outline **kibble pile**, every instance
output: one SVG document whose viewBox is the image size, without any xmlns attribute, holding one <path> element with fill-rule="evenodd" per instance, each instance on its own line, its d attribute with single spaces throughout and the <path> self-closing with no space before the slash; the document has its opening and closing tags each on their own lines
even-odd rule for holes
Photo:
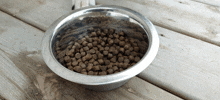
<svg viewBox="0 0 220 100">
<path fill-rule="evenodd" d="M 140 49 L 138 45 L 141 42 L 137 39 L 134 39 L 129 37 L 123 32 L 118 32 L 116 33 L 114 29 L 96 29 L 98 30 L 89 33 L 89 35 L 82 38 L 81 39 L 69 42 L 67 47 L 63 50 L 61 50 L 59 45 L 56 45 L 55 50 L 55 54 L 58 61 L 64 66 L 71 70 L 82 74 L 89 75 L 106 75 L 115 73 L 120 72 L 132 66 L 138 62 L 143 56 L 145 54 L 141 53 L 140 54 Z M 56 42 L 59 43 L 59 41 Z"/>
</svg>

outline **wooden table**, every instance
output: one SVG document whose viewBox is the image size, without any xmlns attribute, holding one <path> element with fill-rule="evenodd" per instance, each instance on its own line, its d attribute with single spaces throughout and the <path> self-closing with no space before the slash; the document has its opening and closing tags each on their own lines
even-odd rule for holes
<svg viewBox="0 0 220 100">
<path fill-rule="evenodd" d="M 41 51 L 41 41 L 45 31 L 55 20 L 64 14 L 71 11 L 71 0 L 0 0 L 0 99 L 17 100 L 25 100 L 23 99 L 38 100 L 44 99 L 47 100 L 95 100 L 100 99 L 125 100 L 129 99 L 134 100 L 168 100 L 191 99 L 218 100 L 220 97 L 220 15 L 220 2 L 216 0 L 96 0 L 98 4 L 118 5 L 130 8 L 139 12 L 150 19 L 155 25 L 160 37 L 160 48 L 157 56 L 151 65 L 140 74 L 133 78 L 125 85 L 115 90 L 104 92 L 97 92 L 88 90 L 76 84 L 61 78 L 55 74 L 47 67 L 42 58 Z"/>
</svg>

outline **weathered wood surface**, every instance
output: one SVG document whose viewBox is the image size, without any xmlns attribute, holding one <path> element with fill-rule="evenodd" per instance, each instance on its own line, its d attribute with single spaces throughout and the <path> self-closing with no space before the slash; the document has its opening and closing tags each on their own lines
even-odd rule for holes
<svg viewBox="0 0 220 100">
<path fill-rule="evenodd" d="M 219 7 L 220 7 L 220 1 L 218 0 L 191 0 L 199 3 L 202 3 L 208 5 Z"/>
<path fill-rule="evenodd" d="M 79 86 L 79 85 L 68 81 L 61 78 L 56 75 L 47 67 L 42 58 L 41 51 L 41 41 L 44 34 L 43 32 L 8 15 L 4 13 L 0 12 L 0 74 L 0 99 L 17 100 L 53 100 L 106 100 L 104 99 L 113 100 L 179 100 L 181 99 L 151 84 L 139 78 L 135 77 L 131 79 L 128 83 L 121 87 L 115 90 L 104 92 L 97 92 L 91 91 Z"/>
<path fill-rule="evenodd" d="M 220 64 L 219 60 L 220 52 L 219 54 L 220 48 L 219 47 L 181 34 L 176 32 L 171 31 L 160 27 L 156 27 L 160 35 L 160 39 L 161 43 L 159 52 L 154 62 L 143 72 L 138 76 L 143 79 L 148 81 L 176 94 L 187 99 L 219 99 L 220 89 L 220 69 L 218 68 Z M 190 35 L 204 40 L 213 42 L 217 35 L 215 36 L 210 35 L 206 35 L 211 33 L 204 31 L 213 25 L 215 30 L 220 29 L 215 24 L 220 22 L 215 18 L 219 16 L 217 12 L 213 12 L 209 9 L 204 7 L 212 7 L 214 6 L 206 5 L 201 3 L 189 1 L 174 1 L 168 0 L 171 2 L 166 1 L 142 1 L 140 4 L 140 1 L 127 1 L 123 0 L 105 1 L 97 0 L 99 3 L 114 4 L 118 3 L 118 5 L 129 7 L 136 10 L 140 12 L 144 15 L 148 17 L 156 24 L 160 26 Z M 57 7 L 52 5 L 44 6 L 48 4 L 46 2 L 43 6 L 39 5 L 36 9 L 41 10 L 41 16 L 36 15 L 34 11 L 27 11 L 26 15 L 21 13 L 14 13 L 12 9 L 18 9 L 21 7 L 12 7 L 7 10 L 7 7 L 3 7 L 3 2 L 1 5 L 0 9 L 11 13 L 29 23 L 43 30 L 47 28 L 49 24 L 59 17 L 48 14 L 48 13 L 52 11 L 47 10 L 45 11 L 46 8 L 51 9 L 58 15 L 61 15 L 69 11 L 69 8 L 65 10 L 59 2 L 60 1 L 45 1 L 48 2 L 54 2 L 49 4 L 54 4 L 61 8 L 60 9 L 65 11 L 60 12 L 59 9 L 52 9 Z M 10 0 L 8 1 L 4 1 L 4 3 L 9 5 L 12 4 Z M 27 16 L 34 15 L 35 19 Z M 47 20 L 41 17 L 51 18 Z M 21 0 L 21 2 L 25 5 L 27 4 Z M 165 20 L 164 19 L 168 18 L 169 22 Z M 200 9 L 196 13 L 196 9 Z M 67 5 L 63 5 L 64 7 L 69 6 Z M 202 20 L 197 20 L 200 18 Z M 147 4 L 143 3 L 147 2 Z"/>
<path fill-rule="evenodd" d="M 209 5 L 205 3 L 199 3 L 202 2 L 219 3 L 220 1 L 208 0 L 96 0 L 97 3 L 100 4 L 117 5 L 127 7 L 135 10 L 140 12 L 151 20 L 155 24 L 162 27 L 176 31 L 180 33 L 188 35 L 220 46 L 220 23 L 219 25 L 220 19 L 220 7 L 216 6 Z M 52 0 L 54 1 L 48 0 L 1 0 L 0 5 L 0 9 L 17 17 L 23 20 L 25 20 L 29 23 L 35 25 L 35 26 L 45 30 L 54 20 L 58 18 L 62 15 L 70 11 L 71 11 L 71 0 Z M 48 18 L 48 14 L 53 17 Z"/>
</svg>

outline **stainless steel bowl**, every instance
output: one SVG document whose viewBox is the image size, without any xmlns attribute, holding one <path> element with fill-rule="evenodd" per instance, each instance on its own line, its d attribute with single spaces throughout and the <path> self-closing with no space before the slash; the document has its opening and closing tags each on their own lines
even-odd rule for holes
<svg viewBox="0 0 220 100">
<path fill-rule="evenodd" d="M 159 47 L 159 40 L 157 32 L 153 24 L 146 18 L 137 12 L 127 8 L 116 6 L 98 5 L 100 6 L 97 6 L 87 7 L 75 10 L 70 13 L 63 16 L 53 23 L 46 32 L 46 33 L 43 39 L 42 46 L 42 53 L 44 60 L 50 69 L 55 73 L 61 77 L 65 79 L 82 85 L 89 89 L 100 91 L 111 90 L 119 87 L 126 83 L 128 80 L 141 72 L 148 67 L 148 65 L 152 62 L 156 55 Z M 83 20 L 84 18 L 91 17 L 99 17 L 101 16 L 105 16 L 121 20 L 126 20 L 137 25 L 144 30 L 144 34 L 146 33 L 148 40 L 149 45 L 145 45 L 149 47 L 148 48 L 144 56 L 143 57 L 138 63 L 131 67 L 121 72 L 114 74 L 102 76 L 99 76 L 85 75 L 74 72 L 66 68 L 59 63 L 54 56 L 54 53 L 53 46 L 56 39 L 57 34 L 62 34 L 63 29 L 67 29 L 76 20 Z"/>
</svg>

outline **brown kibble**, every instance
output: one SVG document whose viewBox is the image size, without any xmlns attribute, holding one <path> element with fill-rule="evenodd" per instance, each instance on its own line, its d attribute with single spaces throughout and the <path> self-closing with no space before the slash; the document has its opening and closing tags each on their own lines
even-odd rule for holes
<svg viewBox="0 0 220 100">
<path fill-rule="evenodd" d="M 110 60 L 105 60 L 104 63 L 105 61 L 105 65 L 109 65 L 110 64 Z"/>
<path fill-rule="evenodd" d="M 88 51 L 89 49 L 89 47 L 87 46 L 85 47 L 83 47 L 84 52 L 85 51 Z"/>
<path fill-rule="evenodd" d="M 72 61 L 76 61 L 76 58 L 71 58 Z"/>
<path fill-rule="evenodd" d="M 103 41 L 107 41 L 107 37 L 103 37 L 102 41 L 103 39 Z"/>
<path fill-rule="evenodd" d="M 92 41 L 92 38 L 87 38 L 87 41 L 91 43 L 92 43 L 93 39 Z"/>
<path fill-rule="evenodd" d="M 118 67 L 122 68 L 120 67 L 123 67 L 123 63 L 119 63 L 118 66 Z"/>
<path fill-rule="evenodd" d="M 112 68 L 112 64 L 110 64 L 108 65 L 107 66 L 108 69 Z"/>
<path fill-rule="evenodd" d="M 120 73 L 122 70 L 123 72 L 123 68 L 119 68 Z"/>
<path fill-rule="evenodd" d="M 124 63 L 129 63 L 131 61 L 128 59 L 124 59 Z"/>
<path fill-rule="evenodd" d="M 72 49 L 66 52 L 67 57 L 68 56 L 72 55 L 75 51 L 76 50 Z"/>
<path fill-rule="evenodd" d="M 94 50 L 97 51 L 98 51 L 98 48 L 97 47 L 93 47 Z"/>
<path fill-rule="evenodd" d="M 114 57 L 109 60 L 112 62 L 116 62 L 116 57 Z"/>
<path fill-rule="evenodd" d="M 88 72 L 89 71 L 93 68 L 93 64 L 91 63 L 90 62 L 86 68 Z"/>
<path fill-rule="evenodd" d="M 91 63 L 92 63 L 96 60 L 92 59 L 88 61 L 90 62 Z"/>
<path fill-rule="evenodd" d="M 98 56 L 99 59 L 102 59 L 103 58 L 103 54 L 99 53 Z"/>
<path fill-rule="evenodd" d="M 113 73 L 118 73 L 120 71 L 116 71 Z"/>
<path fill-rule="evenodd" d="M 86 69 L 82 69 L 81 72 L 86 72 Z"/>
<path fill-rule="evenodd" d="M 64 62 L 64 58 L 60 58 L 59 61 L 62 65 Z"/>
<path fill-rule="evenodd" d="M 82 68 L 79 66 L 77 66 L 73 68 L 73 70 L 79 73 L 81 72 Z"/>
<path fill-rule="evenodd" d="M 124 49 L 128 50 L 130 47 L 129 43 L 128 45 L 127 43 L 124 47 Z"/>
<path fill-rule="evenodd" d="M 119 35 L 124 36 L 124 32 L 119 32 Z"/>
<path fill-rule="evenodd" d="M 105 48 L 101 47 L 99 49 L 100 52 L 104 51 L 104 49 Z"/>
<path fill-rule="evenodd" d="M 134 47 L 137 47 L 138 46 L 137 43 L 132 43 L 133 48 Z"/>
<path fill-rule="evenodd" d="M 100 66 L 100 68 L 102 71 L 106 71 L 107 70 L 107 66 Z"/>
<path fill-rule="evenodd" d="M 95 73 L 93 71 L 89 71 L 88 74 L 89 75 L 93 75 Z"/>
<path fill-rule="evenodd" d="M 113 52 L 115 49 L 115 47 L 110 47 L 109 52 Z"/>
<path fill-rule="evenodd" d="M 124 57 L 119 57 L 118 60 L 118 62 L 123 62 L 124 61 Z"/>
<path fill-rule="evenodd" d="M 71 66 L 71 62 L 65 64 L 68 66 Z"/>
<path fill-rule="evenodd" d="M 118 57 L 122 57 L 123 56 L 120 52 L 118 55 Z"/>
<path fill-rule="evenodd" d="M 92 32 L 91 35 L 93 37 L 97 36 L 96 32 Z"/>
<path fill-rule="evenodd" d="M 78 59 L 81 58 L 81 54 L 80 53 L 76 53 L 75 57 Z"/>
<path fill-rule="evenodd" d="M 123 47 L 125 44 L 125 42 L 124 41 L 120 41 L 119 44 L 119 45 Z"/>
<path fill-rule="evenodd" d="M 90 53 L 93 54 L 96 52 L 94 49 L 89 50 Z"/>
<path fill-rule="evenodd" d="M 137 56 L 137 54 L 134 50 L 133 52 L 131 52 L 132 57 L 133 56 Z"/>
<path fill-rule="evenodd" d="M 99 75 L 106 75 L 108 74 L 104 71 L 100 72 L 99 71 Z"/>
<path fill-rule="evenodd" d="M 136 62 L 140 61 L 140 57 L 135 57 L 134 60 Z"/>
<path fill-rule="evenodd" d="M 112 39 L 113 37 L 114 36 L 110 34 L 108 37 Z"/>
<path fill-rule="evenodd" d="M 128 68 L 128 64 L 126 63 L 124 63 L 122 67 L 123 69 L 127 69 Z"/>
<path fill-rule="evenodd" d="M 83 58 L 82 56 L 82 61 L 85 62 L 87 60 L 85 56 Z"/>
<path fill-rule="evenodd" d="M 108 58 L 112 58 L 114 56 L 110 53 L 108 53 Z"/>
<path fill-rule="evenodd" d="M 86 53 L 85 52 L 81 52 L 81 55 L 82 57 L 86 55 Z"/>
<path fill-rule="evenodd" d="M 87 46 L 88 41 L 87 43 L 87 41 L 83 41 L 82 44 L 83 46 Z"/>
<path fill-rule="evenodd" d="M 117 44 L 121 41 L 119 39 L 115 39 L 114 42 L 115 43 Z"/>
<path fill-rule="evenodd" d="M 105 46 L 105 42 L 101 42 L 101 45 L 104 46 Z"/>
<path fill-rule="evenodd" d="M 105 55 L 108 55 L 108 51 L 103 51 L 104 56 Z"/>
<path fill-rule="evenodd" d="M 82 62 L 82 59 L 78 59 L 77 62 Z"/>
<path fill-rule="evenodd" d="M 83 67 L 83 69 L 86 68 L 86 65 L 84 63 L 80 65 L 82 69 Z"/>
<path fill-rule="evenodd" d="M 130 55 L 128 58 L 132 61 L 134 60 L 134 56 Z"/>
<path fill-rule="evenodd" d="M 75 49 L 79 49 L 81 46 L 79 43 L 75 42 L 74 47 L 75 45 Z M 72 48 L 73 48 L 73 47 L 72 46 Z"/>
<path fill-rule="evenodd" d="M 77 61 L 73 61 L 72 64 L 74 66 L 78 65 L 78 62 Z"/>
<path fill-rule="evenodd" d="M 109 45 L 112 45 L 114 42 L 112 39 L 108 41 Z"/>
<path fill-rule="evenodd" d="M 132 63 L 131 66 L 135 65 L 137 63 Z"/>
<path fill-rule="evenodd" d="M 68 66 L 69 71 L 70 70 L 71 70 L 75 69 L 71 66 Z"/>
<path fill-rule="evenodd" d="M 121 37 L 120 35 L 119 40 L 123 41 L 125 39 L 122 35 Z"/>
<path fill-rule="evenodd" d="M 87 72 L 81 72 L 81 74 L 87 75 Z"/>
<path fill-rule="evenodd" d="M 94 72 L 93 76 L 94 75 L 98 75 L 98 72 Z"/>
<path fill-rule="evenodd" d="M 116 38 L 119 38 L 119 35 L 118 34 L 114 34 L 112 35 Z"/>
<path fill-rule="evenodd" d="M 113 69 L 109 69 L 107 70 L 108 74 L 113 74 L 114 70 Z"/>
<path fill-rule="evenodd" d="M 65 56 L 64 59 L 66 63 L 67 61 L 67 63 L 71 61 L 71 60 L 70 56 Z"/>
<path fill-rule="evenodd" d="M 118 70 L 118 68 L 119 67 L 115 66 L 112 68 L 114 71 Z"/>
<path fill-rule="evenodd" d="M 87 64 L 90 62 L 86 61 L 83 63 L 87 65 Z"/>
<path fill-rule="evenodd" d="M 128 59 L 128 56 L 124 56 L 123 55 L 124 59 Z"/>
<path fill-rule="evenodd" d="M 103 59 L 98 59 L 99 64 L 104 64 L 104 63 Z"/>
<path fill-rule="evenodd" d="M 92 57 L 92 55 L 90 54 L 88 54 L 84 57 L 86 57 L 86 60 L 90 60 Z"/>
<path fill-rule="evenodd" d="M 120 52 L 118 50 L 114 50 L 113 53 L 115 55 L 116 55 Z"/>
<path fill-rule="evenodd" d="M 80 52 L 84 52 L 84 49 L 82 48 L 81 47 Z"/>
<path fill-rule="evenodd" d="M 106 35 L 108 33 L 108 29 L 104 29 L 103 31 Z"/>
<path fill-rule="evenodd" d="M 96 54 L 93 54 L 92 57 L 95 61 L 97 58 L 98 58 Z"/>
<path fill-rule="evenodd" d="M 94 66 L 100 64 L 96 61 L 94 61 L 93 64 Z"/>
<path fill-rule="evenodd" d="M 126 50 L 125 53 L 125 55 L 130 55 L 130 51 L 128 50 Z"/>
<path fill-rule="evenodd" d="M 139 51 L 139 47 L 134 47 L 134 51 L 138 52 Z"/>
<path fill-rule="evenodd" d="M 129 51 L 133 51 L 134 50 L 132 46 L 131 48 L 130 46 Z"/>
<path fill-rule="evenodd" d="M 97 41 L 95 41 L 91 44 L 93 44 L 93 46 L 97 46 L 98 42 L 97 44 Z"/>
<path fill-rule="evenodd" d="M 119 50 L 120 52 L 124 53 L 125 49 L 121 47 Z"/>
<path fill-rule="evenodd" d="M 90 49 L 91 47 L 92 49 L 93 45 L 92 43 L 88 43 L 87 45 Z"/>
<path fill-rule="evenodd" d="M 100 69 L 100 67 L 98 66 L 93 66 L 92 70 L 93 69 L 95 71 L 101 70 Z"/>
</svg>

